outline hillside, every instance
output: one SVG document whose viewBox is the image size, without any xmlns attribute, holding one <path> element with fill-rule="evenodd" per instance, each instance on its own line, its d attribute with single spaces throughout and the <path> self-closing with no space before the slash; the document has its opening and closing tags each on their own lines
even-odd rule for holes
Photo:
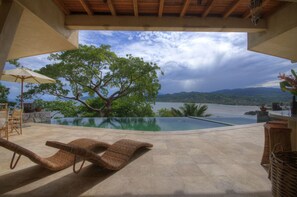
<svg viewBox="0 0 297 197">
<path fill-rule="evenodd" d="M 271 105 L 272 102 L 285 103 L 290 103 L 292 99 L 292 95 L 290 93 L 284 92 L 277 88 L 245 88 L 243 89 L 221 90 L 207 93 L 197 92 L 183 92 L 171 94 L 158 95 L 157 102 L 185 102 L 208 103 L 227 104 L 234 105 L 259 105 L 264 104 Z"/>
</svg>

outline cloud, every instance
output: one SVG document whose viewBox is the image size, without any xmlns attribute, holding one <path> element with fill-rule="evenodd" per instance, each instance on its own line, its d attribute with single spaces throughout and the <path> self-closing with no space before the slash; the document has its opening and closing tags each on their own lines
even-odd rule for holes
<svg viewBox="0 0 297 197">
<path fill-rule="evenodd" d="M 52 61 L 48 60 L 48 58 L 49 54 L 42 54 L 44 55 L 40 55 L 28 57 L 19 59 L 19 62 L 23 67 L 28 68 L 32 70 L 38 70 L 48 64 L 52 63 Z M 6 63 L 5 66 L 4 70 L 14 69 L 15 67 L 16 66 L 9 64 L 11 63 Z"/>
<path fill-rule="evenodd" d="M 79 34 L 79 42 L 80 44 L 89 45 L 99 46 L 103 44 L 111 45 L 111 46 L 115 47 L 120 44 L 121 44 L 121 41 L 128 40 L 129 40 L 130 33 L 126 32 L 105 31 L 80 31 Z"/>
<path fill-rule="evenodd" d="M 137 34 L 138 40 L 132 43 L 128 43 L 117 48 L 117 52 L 122 55 L 128 53 L 133 55 L 143 57 L 145 60 L 157 62 L 162 67 L 170 62 L 175 62 L 188 68 L 195 69 L 205 69 L 207 70 L 212 69 L 218 65 L 218 63 L 227 61 L 235 55 L 240 57 L 243 50 L 240 46 L 234 45 L 226 40 L 229 36 L 219 34 L 209 33 L 209 35 L 205 33 L 184 33 L 176 32 L 172 33 L 154 32 L 151 33 L 143 32 Z M 232 36 L 239 41 L 244 34 L 237 34 Z"/>
<path fill-rule="evenodd" d="M 271 87 L 275 88 L 281 86 L 279 85 L 280 81 L 278 80 L 274 80 L 270 81 L 264 82 L 260 84 L 256 84 L 255 86 L 250 86 L 253 87 Z"/>
<path fill-rule="evenodd" d="M 247 50 L 247 42 L 246 33 L 205 33 L 183 32 L 137 32 L 130 35 L 133 39 L 133 42 L 121 40 L 123 44 L 112 48 L 119 54 L 123 56 L 128 53 L 137 56 L 142 57 L 147 61 L 151 61 L 155 62 L 161 67 L 165 74 L 160 80 L 162 86 L 161 93 L 170 93 L 184 91 L 200 91 L 204 92 L 222 89 L 242 88 L 259 85 L 268 81 L 276 80 L 279 72 L 284 72 L 294 67 L 297 64 L 292 64 L 287 60 L 253 52 Z"/>
</svg>

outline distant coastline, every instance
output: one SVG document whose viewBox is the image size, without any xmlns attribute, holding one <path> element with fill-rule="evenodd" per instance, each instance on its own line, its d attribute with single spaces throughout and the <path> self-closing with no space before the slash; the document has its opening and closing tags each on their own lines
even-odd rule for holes
<svg viewBox="0 0 297 197">
<path fill-rule="evenodd" d="M 282 103 L 287 106 L 291 101 L 292 97 L 290 93 L 283 92 L 278 88 L 245 88 L 243 89 L 221 90 L 207 93 L 201 92 L 183 92 L 170 94 L 166 94 L 158 95 L 156 102 L 180 102 L 185 103 L 189 102 L 198 103 L 220 104 L 227 105 L 236 105 L 255 106 L 259 106 L 264 104 L 269 106 L 273 103 Z"/>
</svg>

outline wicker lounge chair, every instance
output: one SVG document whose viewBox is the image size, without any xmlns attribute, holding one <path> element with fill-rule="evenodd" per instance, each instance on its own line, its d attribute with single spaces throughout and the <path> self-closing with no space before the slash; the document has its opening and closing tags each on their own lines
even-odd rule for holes
<svg viewBox="0 0 297 197">
<path fill-rule="evenodd" d="M 60 150 L 58 152 L 51 156 L 47 158 L 43 158 L 39 156 L 31 151 L 16 144 L 6 140 L 0 138 L 0 146 L 1 146 L 14 152 L 10 165 L 10 168 L 13 169 L 15 168 L 22 154 L 23 155 L 27 157 L 32 161 L 37 164 L 52 171 L 58 171 L 66 168 L 72 165 L 76 160 L 76 159 L 73 154 Z M 110 145 L 106 143 L 90 139 L 81 138 L 76 140 L 69 142 L 68 145 L 74 145 L 82 147 L 86 149 L 87 150 L 97 151 L 99 149 L 105 149 L 109 147 Z M 18 158 L 15 158 L 16 154 L 18 154 Z"/>
<path fill-rule="evenodd" d="M 119 170 L 129 163 L 133 155 L 138 149 L 143 148 L 150 148 L 154 145 L 147 143 L 141 142 L 125 139 L 123 139 L 118 141 L 113 144 L 104 152 L 102 156 L 99 155 L 92 151 L 86 149 L 78 145 L 70 144 L 66 144 L 54 141 L 46 141 L 46 145 L 60 149 L 66 151 L 75 155 L 75 161 L 77 157 L 84 159 L 79 169 L 77 171 L 75 166 L 76 162 L 73 163 L 73 170 L 75 173 L 79 173 L 83 166 L 85 161 L 86 160 L 103 168 L 110 170 Z"/>
</svg>

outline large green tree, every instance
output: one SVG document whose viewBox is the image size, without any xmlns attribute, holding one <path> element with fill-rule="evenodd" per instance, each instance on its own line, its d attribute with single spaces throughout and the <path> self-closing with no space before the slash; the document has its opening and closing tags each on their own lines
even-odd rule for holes
<svg viewBox="0 0 297 197">
<path fill-rule="evenodd" d="M 111 117 L 151 117 L 155 115 L 152 109 L 151 103 L 147 102 L 139 101 L 131 96 L 126 96 L 114 101 L 112 107 L 113 110 L 110 114 Z M 97 112 L 92 110 L 83 105 L 82 104 L 79 108 L 80 115 L 83 117 L 97 117 L 101 115 Z M 100 108 L 103 104 L 102 100 L 100 98 L 96 97 L 97 98 L 88 98 L 86 102 L 91 106 L 95 108 Z"/>
<path fill-rule="evenodd" d="M 143 102 L 154 102 L 158 93 L 160 86 L 157 73 L 160 69 L 156 64 L 150 62 L 146 62 L 141 58 L 135 57 L 128 55 L 125 57 L 118 57 L 115 53 L 110 50 L 110 46 L 102 45 L 100 47 L 80 45 L 78 50 L 66 51 L 50 55 L 50 59 L 56 62 L 40 69 L 39 73 L 43 74 L 52 78 L 56 79 L 57 83 L 53 84 L 32 85 L 25 95 L 28 97 L 38 94 L 47 94 L 54 95 L 60 98 L 74 100 L 79 102 L 90 110 L 97 113 L 101 116 L 110 116 L 113 110 L 113 103 L 123 97 L 132 99 L 138 103 Z M 96 97 L 100 100 L 97 105 L 92 105 L 84 99 L 88 96 Z"/>
</svg>

